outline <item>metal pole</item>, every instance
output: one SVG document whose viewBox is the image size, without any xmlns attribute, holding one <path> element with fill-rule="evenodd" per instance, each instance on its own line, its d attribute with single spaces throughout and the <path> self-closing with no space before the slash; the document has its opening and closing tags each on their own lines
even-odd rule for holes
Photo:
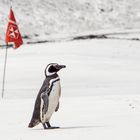
<svg viewBox="0 0 140 140">
<path fill-rule="evenodd" d="M 2 98 L 4 98 L 4 94 L 5 86 L 5 79 L 6 71 L 7 57 L 8 45 L 6 46 L 5 59 L 4 64 L 3 77 L 2 90 Z"/>
<path fill-rule="evenodd" d="M 6 45 L 6 46 L 5 58 L 4 63 L 3 76 L 2 89 L 2 96 L 1 94 L 2 98 L 4 98 L 5 84 L 6 69 L 7 59 L 8 45 Z M 9 2 L 10 8 L 12 8 L 12 0 L 9 0 L 10 4 Z"/>
<path fill-rule="evenodd" d="M 12 6 L 12 0 L 10 0 L 10 9 Z"/>
</svg>

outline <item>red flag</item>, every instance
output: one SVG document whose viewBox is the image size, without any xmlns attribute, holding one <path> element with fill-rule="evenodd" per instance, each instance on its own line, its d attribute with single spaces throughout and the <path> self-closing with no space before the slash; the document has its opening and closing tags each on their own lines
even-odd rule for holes
<svg viewBox="0 0 140 140">
<path fill-rule="evenodd" d="M 15 49 L 19 47 L 21 47 L 19 46 L 23 44 L 23 43 L 21 35 L 18 28 L 14 14 L 12 8 L 10 8 L 10 12 L 8 25 L 6 33 L 6 37 L 5 40 L 8 45 L 8 42 L 12 42 L 16 45 L 14 47 Z"/>
</svg>

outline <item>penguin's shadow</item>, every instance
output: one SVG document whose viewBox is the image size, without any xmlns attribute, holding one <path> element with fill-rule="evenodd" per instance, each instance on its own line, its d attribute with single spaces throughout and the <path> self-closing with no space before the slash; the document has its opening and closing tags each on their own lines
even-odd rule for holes
<svg viewBox="0 0 140 140">
<path fill-rule="evenodd" d="M 69 127 L 61 127 L 58 129 L 83 129 L 92 128 L 96 128 L 99 127 L 97 128 L 102 127 L 106 127 L 104 126 L 69 126 L 71 127 L 67 126 Z"/>
<path fill-rule="evenodd" d="M 101 128 L 106 126 L 68 126 L 66 127 L 61 127 L 56 129 L 59 130 L 63 130 L 76 129 L 82 129 L 95 128 Z M 46 130 L 42 128 L 43 129 L 33 129 L 36 130 Z M 55 129 L 45 129 L 48 130 L 57 130 Z"/>
</svg>

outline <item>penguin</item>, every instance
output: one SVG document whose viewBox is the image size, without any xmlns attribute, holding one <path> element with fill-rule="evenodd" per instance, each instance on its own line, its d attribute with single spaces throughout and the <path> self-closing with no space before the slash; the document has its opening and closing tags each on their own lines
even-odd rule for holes
<svg viewBox="0 0 140 140">
<path fill-rule="evenodd" d="M 34 104 L 34 109 L 31 120 L 28 126 L 29 128 L 33 128 L 34 127 L 40 123 L 42 124 L 44 129 L 51 129 L 60 128 L 58 127 L 52 127 L 50 124 L 50 120 L 53 113 L 58 111 L 59 107 L 59 100 L 61 93 L 60 79 L 57 73 L 60 69 L 67 67 L 64 65 L 60 65 L 56 63 L 49 63 L 45 69 L 45 79 L 42 85 L 36 98 L 35 105 Z"/>
</svg>

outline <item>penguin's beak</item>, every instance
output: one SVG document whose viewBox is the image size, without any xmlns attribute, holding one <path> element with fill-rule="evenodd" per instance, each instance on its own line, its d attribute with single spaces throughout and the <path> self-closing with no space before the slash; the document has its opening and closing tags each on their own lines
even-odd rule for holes
<svg viewBox="0 0 140 140">
<path fill-rule="evenodd" d="M 59 69 L 66 68 L 66 66 L 64 65 L 56 65 L 55 68 L 61 70 Z"/>
</svg>

